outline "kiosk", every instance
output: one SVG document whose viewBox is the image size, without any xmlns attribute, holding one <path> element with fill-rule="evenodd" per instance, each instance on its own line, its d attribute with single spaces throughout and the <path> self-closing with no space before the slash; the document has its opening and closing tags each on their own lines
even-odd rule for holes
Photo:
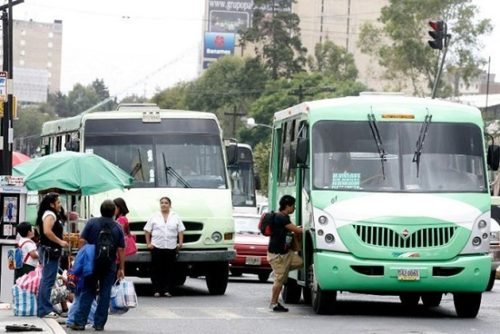
<svg viewBox="0 0 500 334">
<path fill-rule="evenodd" d="M 0 209 L 1 213 L 0 222 L 0 302 L 11 302 L 12 298 L 11 288 L 14 283 L 14 271 L 8 268 L 7 254 L 9 249 L 15 248 L 17 236 L 17 225 L 25 220 L 25 210 L 26 206 L 27 190 L 24 186 L 24 182 L 23 177 L 15 176 L 0 176 Z"/>
</svg>

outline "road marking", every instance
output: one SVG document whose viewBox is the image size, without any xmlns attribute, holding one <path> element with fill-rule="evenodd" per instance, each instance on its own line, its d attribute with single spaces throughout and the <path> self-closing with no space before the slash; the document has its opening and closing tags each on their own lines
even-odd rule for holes
<svg viewBox="0 0 500 334">
<path fill-rule="evenodd" d="M 246 317 L 234 313 L 227 310 L 227 309 L 212 308 L 210 309 L 203 309 L 202 311 L 211 317 L 218 319 L 229 319 L 227 320 L 234 319 L 241 319 Z"/>
</svg>

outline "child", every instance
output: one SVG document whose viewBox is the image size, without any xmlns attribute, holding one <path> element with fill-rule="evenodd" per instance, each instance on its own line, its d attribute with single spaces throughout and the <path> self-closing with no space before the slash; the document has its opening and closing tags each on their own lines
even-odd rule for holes
<svg viewBox="0 0 500 334">
<path fill-rule="evenodd" d="M 18 224 L 17 231 L 21 237 L 16 245 L 22 249 L 23 263 L 23 267 L 15 270 L 15 280 L 20 277 L 29 272 L 33 271 L 39 262 L 39 256 L 37 251 L 37 247 L 36 243 L 31 239 L 35 236 L 33 228 L 31 224 L 26 222 Z"/>
</svg>

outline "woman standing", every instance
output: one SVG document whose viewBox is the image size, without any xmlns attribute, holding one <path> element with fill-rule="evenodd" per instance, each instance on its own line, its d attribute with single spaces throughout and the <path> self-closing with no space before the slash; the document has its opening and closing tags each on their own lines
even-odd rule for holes
<svg viewBox="0 0 500 334">
<path fill-rule="evenodd" d="M 115 219 L 122 227 L 124 232 L 125 238 L 125 256 L 131 256 L 137 252 L 136 241 L 136 237 L 130 231 L 129 222 L 126 216 L 129 212 L 127 205 L 123 198 L 120 197 L 113 200 L 116 207 L 115 212 Z"/>
<path fill-rule="evenodd" d="M 176 213 L 171 210 L 171 199 L 163 196 L 160 200 L 160 212 L 156 213 L 149 219 L 144 228 L 147 246 L 151 251 L 151 276 L 155 297 L 159 297 L 163 292 L 163 296 L 170 297 L 174 283 L 174 273 L 177 251 L 182 247 L 183 241 L 183 232 L 185 228 L 181 219 Z"/>
<path fill-rule="evenodd" d="M 40 232 L 41 255 L 43 268 L 42 273 L 42 277 L 40 282 L 39 291 L 37 302 L 37 313 L 38 317 L 47 318 L 56 318 L 59 316 L 53 310 L 52 304 L 50 300 L 51 290 L 55 282 L 57 273 L 59 266 L 59 262 L 62 252 L 62 248 L 68 247 L 68 243 L 63 240 L 63 227 L 59 217 L 59 213 L 61 208 L 61 204 L 58 193 L 48 193 L 42 200 L 39 207 L 37 217 L 37 222 Z"/>
</svg>

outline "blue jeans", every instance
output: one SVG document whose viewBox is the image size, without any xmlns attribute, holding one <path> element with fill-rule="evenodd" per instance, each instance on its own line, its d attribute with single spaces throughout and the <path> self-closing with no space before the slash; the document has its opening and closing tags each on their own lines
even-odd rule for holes
<svg viewBox="0 0 500 334">
<path fill-rule="evenodd" d="M 96 311 L 94 317 L 94 327 L 99 328 L 104 328 L 108 317 L 110 301 L 111 289 L 116 279 L 116 266 L 115 262 L 107 272 L 99 274 L 94 274 L 85 278 L 84 285 L 79 298 L 79 304 L 75 314 L 75 319 L 74 324 L 80 326 L 85 326 L 89 315 L 92 303 L 96 299 L 97 293 L 97 287 L 99 287 L 99 295 Z"/>
<path fill-rule="evenodd" d="M 59 266 L 59 259 L 50 259 L 46 253 L 47 252 L 42 251 L 42 263 L 43 265 L 42 276 L 39 287 L 39 291 L 37 301 L 37 313 L 38 317 L 43 317 L 53 311 L 53 306 L 50 300 L 51 291 L 53 286 L 54 286 Z"/>
</svg>

